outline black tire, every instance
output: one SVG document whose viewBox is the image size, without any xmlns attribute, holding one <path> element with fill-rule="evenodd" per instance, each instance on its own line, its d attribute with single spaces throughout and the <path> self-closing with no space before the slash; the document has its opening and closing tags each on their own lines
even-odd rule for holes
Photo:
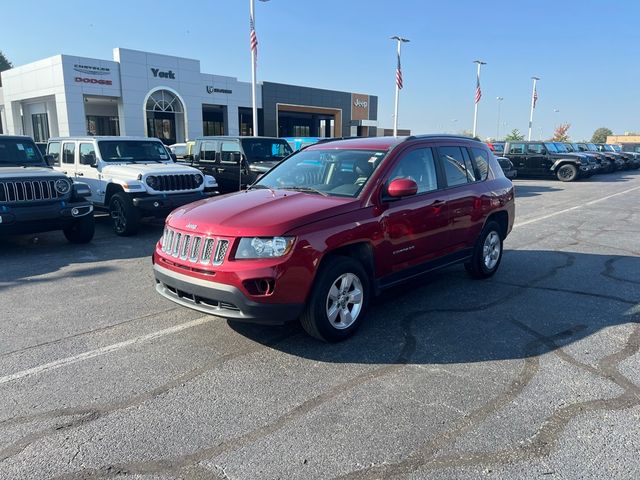
<svg viewBox="0 0 640 480">
<path fill-rule="evenodd" d="M 570 182 L 576 180 L 578 176 L 578 170 L 576 166 L 568 163 L 560 165 L 556 171 L 556 175 L 557 179 L 563 182 Z"/>
<path fill-rule="evenodd" d="M 88 243 L 93 239 L 95 231 L 95 225 L 93 213 L 91 213 L 77 219 L 74 223 L 63 230 L 64 235 L 69 242 L 75 244 L 83 244 Z"/>
<path fill-rule="evenodd" d="M 113 231 L 120 236 L 129 236 L 134 235 L 138 232 L 140 221 L 140 213 L 134 205 L 128 195 L 123 192 L 117 192 L 111 198 L 109 204 L 109 211 L 112 221 Z"/>
<path fill-rule="evenodd" d="M 343 340 L 349 337 L 356 331 L 365 315 L 370 293 L 370 279 L 361 263 L 348 257 L 338 256 L 332 256 L 324 260 L 316 277 L 309 301 L 300 319 L 302 326 L 309 335 L 326 342 L 335 342 Z M 340 301 L 334 303 L 330 298 L 329 294 L 333 287 L 347 274 L 357 278 L 361 287 L 361 301 L 360 306 L 352 323 L 342 322 L 342 317 L 339 311 L 334 322 L 330 320 L 328 312 L 332 306 L 339 307 L 341 301 L 346 301 L 350 296 L 336 288 L 340 295 Z M 349 292 L 354 293 L 357 289 L 357 282 L 353 281 L 349 288 Z M 350 311 L 348 302 L 344 307 L 351 313 L 356 310 L 353 304 Z"/>
<path fill-rule="evenodd" d="M 474 278 L 481 279 L 490 277 L 497 271 L 502 259 L 503 251 L 503 245 L 502 230 L 497 222 L 490 221 L 484 227 L 475 245 L 471 260 L 465 264 L 466 271 Z M 495 251 L 491 245 L 488 245 L 491 255 L 491 262 L 485 261 L 485 256 L 489 253 L 485 251 L 485 243 L 490 237 L 498 242 L 496 246 L 498 247 L 497 258 L 494 257 Z"/>
</svg>

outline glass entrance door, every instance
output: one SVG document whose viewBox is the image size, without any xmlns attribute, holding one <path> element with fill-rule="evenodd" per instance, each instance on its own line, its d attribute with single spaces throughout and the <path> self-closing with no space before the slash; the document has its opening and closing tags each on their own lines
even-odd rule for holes
<svg viewBox="0 0 640 480">
<path fill-rule="evenodd" d="M 175 114 L 167 112 L 153 112 L 152 114 L 148 114 L 147 119 L 147 125 L 148 135 L 151 137 L 155 137 L 161 139 L 167 146 L 176 143 L 176 131 Z"/>
</svg>

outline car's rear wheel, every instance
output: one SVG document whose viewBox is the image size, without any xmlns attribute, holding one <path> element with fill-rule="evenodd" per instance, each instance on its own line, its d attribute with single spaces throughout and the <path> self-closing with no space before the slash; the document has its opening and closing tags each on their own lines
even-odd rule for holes
<svg viewBox="0 0 640 480">
<path fill-rule="evenodd" d="M 557 169 L 556 173 L 557 179 L 563 182 L 569 182 L 573 181 L 577 178 L 578 174 L 578 170 L 576 166 L 571 164 L 563 164 Z"/>
<path fill-rule="evenodd" d="M 327 342 L 336 342 L 347 338 L 352 335 L 359 326 L 364 316 L 369 299 L 370 286 L 369 277 L 360 263 L 348 257 L 336 256 L 325 259 L 317 275 L 310 300 L 300 319 L 303 327 L 307 333 L 314 337 Z"/>
<path fill-rule="evenodd" d="M 109 203 L 109 211 L 112 221 L 113 229 L 116 234 L 122 236 L 128 236 L 136 234 L 139 228 L 140 218 L 139 212 L 130 199 L 124 192 L 118 192 L 113 195 Z"/>
<path fill-rule="evenodd" d="M 93 238 L 95 231 L 95 225 L 93 213 L 91 213 L 79 218 L 72 224 L 63 230 L 64 235 L 69 242 L 75 244 L 82 244 L 90 242 Z"/>
<path fill-rule="evenodd" d="M 465 263 L 465 267 L 467 271 L 472 277 L 481 279 L 490 277 L 496 272 L 501 262 L 503 250 L 503 241 L 500 227 L 498 223 L 492 221 L 486 224 L 482 232 L 475 245 L 472 257 L 469 262 Z"/>
</svg>

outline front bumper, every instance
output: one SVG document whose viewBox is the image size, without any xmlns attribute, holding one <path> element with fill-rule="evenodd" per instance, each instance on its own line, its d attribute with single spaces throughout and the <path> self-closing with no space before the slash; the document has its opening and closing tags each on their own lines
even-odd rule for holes
<svg viewBox="0 0 640 480">
<path fill-rule="evenodd" d="M 165 268 L 155 263 L 153 267 L 157 292 L 166 298 L 180 305 L 206 313 L 229 319 L 265 324 L 278 325 L 297 319 L 301 314 L 304 308 L 304 304 L 292 304 L 262 303 L 251 300 L 237 287 L 230 285 L 191 277 Z"/>
<path fill-rule="evenodd" d="M 63 229 L 70 225 L 78 218 L 92 214 L 94 206 L 88 201 L 76 202 L 57 201 L 57 202 L 40 204 L 0 205 L 0 233 L 7 234 L 21 234 Z"/>
<path fill-rule="evenodd" d="M 132 200 L 134 206 L 146 212 L 167 212 L 181 206 L 214 196 L 218 192 L 205 192 L 199 191 L 183 194 L 162 194 L 134 197 Z"/>
</svg>

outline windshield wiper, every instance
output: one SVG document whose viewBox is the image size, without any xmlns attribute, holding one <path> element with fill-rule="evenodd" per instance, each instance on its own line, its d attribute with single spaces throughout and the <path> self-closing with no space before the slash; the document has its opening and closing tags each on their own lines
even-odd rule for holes
<svg viewBox="0 0 640 480">
<path fill-rule="evenodd" d="M 284 190 L 290 190 L 303 192 L 310 193 L 315 193 L 320 194 L 326 197 L 329 196 L 327 193 L 317 189 L 309 187 L 283 187 Z"/>
</svg>

